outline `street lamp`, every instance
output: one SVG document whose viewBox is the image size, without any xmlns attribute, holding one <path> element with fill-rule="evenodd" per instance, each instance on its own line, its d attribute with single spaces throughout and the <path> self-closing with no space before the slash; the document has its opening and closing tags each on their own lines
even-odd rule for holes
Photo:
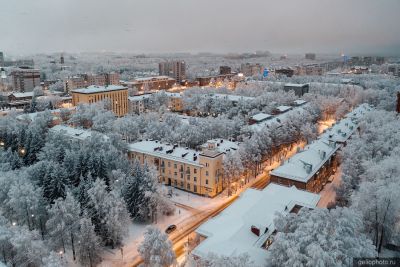
<svg viewBox="0 0 400 267">
<path fill-rule="evenodd" d="M 25 156 L 26 152 L 25 148 L 20 148 L 19 151 L 20 156 Z"/>
</svg>

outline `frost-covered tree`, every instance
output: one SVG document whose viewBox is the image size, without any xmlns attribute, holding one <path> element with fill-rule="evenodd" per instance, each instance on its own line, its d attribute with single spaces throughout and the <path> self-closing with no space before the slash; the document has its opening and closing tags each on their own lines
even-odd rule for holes
<svg viewBox="0 0 400 267">
<path fill-rule="evenodd" d="M 41 189 L 34 186 L 30 181 L 25 178 L 22 174 L 19 179 L 13 181 L 13 184 L 9 188 L 7 195 L 7 199 L 5 203 L 4 207 L 9 218 L 16 222 L 20 225 L 27 225 L 30 230 L 35 228 L 36 217 L 40 216 L 41 211 L 42 201 L 42 194 Z"/>
<path fill-rule="evenodd" d="M 157 189 L 157 182 L 153 171 L 152 173 L 146 164 L 143 168 L 140 163 L 135 161 L 133 164 L 132 175 L 128 176 L 122 190 L 122 195 L 127 205 L 127 208 L 132 218 L 136 220 L 143 221 L 148 220 L 156 215 L 158 194 Z"/>
<path fill-rule="evenodd" d="M 84 216 L 84 217 L 80 219 L 79 224 L 80 228 L 78 233 L 79 239 L 77 245 L 77 253 L 79 260 L 84 266 L 88 266 L 92 267 L 96 265 L 101 259 L 99 251 L 100 249 L 100 239 L 96 234 L 94 228 L 96 227 L 92 223 L 90 219 Z"/>
<path fill-rule="evenodd" d="M 95 226 L 95 230 L 107 245 L 111 245 L 113 247 L 120 244 L 124 235 L 126 234 L 129 221 L 129 215 L 125 203 L 117 191 L 108 192 L 107 187 L 104 181 L 98 179 L 93 183 L 93 187 L 87 191 L 88 201 L 86 208 Z"/>
<path fill-rule="evenodd" d="M 233 256 L 221 256 L 213 253 L 209 253 L 203 258 L 205 259 L 195 259 L 191 256 L 188 261 L 185 265 L 185 267 L 227 267 L 225 266 L 234 267 L 246 267 L 251 266 L 256 267 L 260 267 L 262 266 L 258 266 L 251 260 L 249 255 L 245 253 Z"/>
<path fill-rule="evenodd" d="M 172 265 L 176 260 L 176 256 L 172 248 L 172 242 L 168 238 L 166 234 L 161 232 L 157 227 L 148 226 L 144 234 L 144 239 L 138 248 L 138 252 L 139 252 L 144 262 L 144 266 L 149 267 L 167 267 Z"/>
<path fill-rule="evenodd" d="M 244 170 L 239 152 L 235 151 L 229 151 L 224 155 L 223 162 L 223 168 L 224 172 L 223 177 L 224 187 L 228 188 L 228 196 L 230 196 L 231 195 L 232 185 L 233 182 L 237 182 L 239 179 Z"/>
<path fill-rule="evenodd" d="M 299 214 L 278 215 L 274 222 L 278 232 L 269 250 L 271 255 L 267 260 L 274 266 L 352 266 L 353 257 L 375 257 L 377 254 L 371 241 L 362 231 L 363 226 L 361 218 L 358 212 L 347 208 L 330 209 L 301 210 Z"/>
<path fill-rule="evenodd" d="M 76 258 L 76 249 L 75 249 L 78 237 L 77 234 L 78 234 L 80 215 L 81 211 L 79 203 L 75 200 L 72 194 L 69 191 L 64 199 L 60 198 L 55 201 L 48 211 L 49 219 L 46 224 L 51 240 L 52 246 L 57 249 L 62 248 L 65 254 L 67 244 L 71 246 L 74 261 Z"/>
<path fill-rule="evenodd" d="M 65 258 L 61 258 L 59 254 L 53 251 L 47 256 L 48 257 L 43 258 L 43 267 L 66 267 L 68 266 L 67 262 Z"/>
</svg>

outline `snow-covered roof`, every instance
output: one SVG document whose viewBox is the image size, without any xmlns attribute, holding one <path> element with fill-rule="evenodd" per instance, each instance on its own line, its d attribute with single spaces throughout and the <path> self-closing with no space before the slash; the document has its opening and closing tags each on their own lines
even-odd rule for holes
<svg viewBox="0 0 400 267">
<path fill-rule="evenodd" d="M 89 130 L 88 129 L 74 128 L 69 126 L 61 125 L 57 125 L 53 127 L 48 131 L 52 132 L 57 133 L 55 132 L 61 133 L 66 136 L 72 139 L 83 140 L 85 140 L 89 138 L 95 133 L 101 136 L 103 136 L 104 140 L 109 138 L 107 136 L 95 131 Z"/>
<path fill-rule="evenodd" d="M 142 82 L 151 81 L 164 80 L 168 79 L 166 80 L 174 80 L 173 78 L 166 76 L 155 76 L 151 77 L 146 77 L 133 79 L 135 80 L 133 82 Z"/>
<path fill-rule="evenodd" d="M 353 81 L 353 79 L 349 78 L 343 78 L 345 79 L 341 79 L 341 82 L 346 84 L 347 83 L 352 83 Z"/>
<path fill-rule="evenodd" d="M 198 166 L 201 166 L 199 162 L 199 157 L 198 157 L 201 152 L 192 149 L 186 148 L 171 144 L 163 143 L 161 141 L 147 140 L 146 141 L 142 141 L 134 143 L 128 144 L 128 150 L 131 152 L 135 152 L 142 153 L 157 157 L 168 159 L 179 162 L 186 163 Z"/>
<path fill-rule="evenodd" d="M 346 118 L 336 123 L 330 128 L 326 129 L 324 132 L 320 137 L 320 139 L 322 139 L 334 141 L 339 143 L 343 143 L 348 140 L 357 128 L 357 124 L 352 120 L 348 118 Z"/>
<path fill-rule="evenodd" d="M 287 83 L 283 86 L 288 87 L 303 87 L 309 85 L 307 84 L 301 84 L 291 83 Z"/>
<path fill-rule="evenodd" d="M 263 113 L 260 113 L 256 114 L 252 116 L 251 115 L 251 119 L 257 122 L 259 122 L 269 119 L 273 117 L 274 116 L 269 114 Z"/>
<path fill-rule="evenodd" d="M 218 151 L 222 153 L 226 153 L 230 151 L 237 151 L 239 148 L 240 143 L 238 142 L 233 141 L 225 139 L 211 139 L 213 140 L 209 140 L 201 146 L 204 149 L 209 149 Z"/>
<path fill-rule="evenodd" d="M 66 136 L 71 138 L 80 140 L 84 140 L 91 137 L 93 131 L 84 129 L 70 127 L 70 126 L 61 125 L 57 125 L 53 127 L 48 131 L 55 133 L 61 133 Z"/>
<path fill-rule="evenodd" d="M 77 93 L 89 94 L 94 93 L 98 93 L 112 91 L 123 90 L 127 90 L 127 88 L 123 86 L 116 85 L 102 86 L 92 85 L 85 88 L 80 88 L 72 90 L 70 91 Z"/>
<path fill-rule="evenodd" d="M 357 127 L 357 123 L 354 117 L 359 118 L 363 116 L 372 109 L 368 104 L 362 104 L 345 116 L 345 118 L 328 129 L 321 135 L 319 139 L 307 146 L 300 152 L 289 159 L 281 166 L 272 171 L 271 170 L 271 175 L 282 177 L 306 183 L 320 168 L 340 147 L 337 143 L 344 143 L 354 133 Z"/>
<path fill-rule="evenodd" d="M 353 111 L 349 113 L 344 117 L 349 118 L 350 118 L 354 120 L 357 120 L 362 117 L 368 112 L 374 109 L 373 108 L 371 105 L 370 105 L 366 103 L 363 103 L 356 108 L 352 110 Z"/>
<path fill-rule="evenodd" d="M 263 130 L 264 127 L 268 127 L 272 125 L 273 124 L 280 124 L 286 120 L 288 120 L 286 119 L 294 114 L 300 114 L 304 112 L 304 108 L 309 104 L 306 104 L 300 107 L 295 107 L 287 112 L 276 115 L 269 119 L 249 126 L 250 130 L 253 131 L 259 131 Z"/>
<path fill-rule="evenodd" d="M 236 102 L 243 100 L 241 101 L 251 101 L 255 99 L 254 97 L 249 97 L 237 95 L 221 94 L 212 94 L 211 97 L 215 99 L 222 99 L 231 101 Z"/>
<path fill-rule="evenodd" d="M 138 95 L 130 97 L 128 97 L 128 100 L 133 102 L 138 101 L 142 101 L 146 99 L 149 99 L 151 96 L 151 94 L 145 94 L 141 95 Z"/>
<path fill-rule="evenodd" d="M 169 97 L 180 98 L 183 96 L 179 93 L 173 93 L 171 92 L 159 91 L 164 93 Z"/>
<path fill-rule="evenodd" d="M 277 110 L 282 113 L 285 112 L 286 112 L 292 109 L 292 107 L 290 106 L 283 106 L 285 105 L 276 107 L 276 111 Z"/>
<path fill-rule="evenodd" d="M 330 142 L 324 139 L 320 139 L 308 145 L 301 151 L 296 154 L 290 158 L 282 165 L 270 172 L 271 176 L 272 175 L 306 183 L 310 180 L 313 176 L 321 167 L 325 162 L 329 160 L 332 155 L 336 152 L 339 147 L 335 142 Z"/>
<path fill-rule="evenodd" d="M 34 93 L 32 92 L 15 92 L 17 93 L 12 93 L 13 96 L 17 98 L 20 98 L 33 97 Z"/>
<path fill-rule="evenodd" d="M 236 256 L 242 253 L 248 253 L 256 266 L 264 266 L 266 263 L 268 252 L 261 247 L 275 229 L 273 221 L 275 217 L 275 212 L 287 213 L 291 211 L 295 205 L 299 205 L 311 208 L 315 208 L 321 196 L 316 194 L 296 189 L 295 187 L 287 187 L 271 183 L 262 191 L 254 189 L 247 189 L 236 201 L 217 216 L 210 219 L 196 230 L 197 233 L 207 238 L 198 245 L 191 253 L 200 257 L 206 257 L 208 253 L 213 253 L 224 256 Z M 257 226 L 260 230 L 260 237 L 251 232 L 251 226 Z"/>
<path fill-rule="evenodd" d="M 40 114 L 44 113 L 46 111 L 39 111 L 41 112 L 26 113 L 19 115 L 16 118 L 19 120 L 23 121 L 28 120 L 32 121 Z M 58 117 L 59 116 L 55 115 L 61 111 L 61 109 L 55 109 L 53 110 L 49 110 L 54 117 L 52 118 L 54 119 L 58 119 Z M 73 110 L 76 108 L 74 107 L 70 108 L 67 109 Z"/>
<path fill-rule="evenodd" d="M 296 106 L 302 105 L 306 103 L 307 103 L 307 101 L 300 99 L 296 100 L 293 101 L 294 105 L 298 105 Z"/>
</svg>

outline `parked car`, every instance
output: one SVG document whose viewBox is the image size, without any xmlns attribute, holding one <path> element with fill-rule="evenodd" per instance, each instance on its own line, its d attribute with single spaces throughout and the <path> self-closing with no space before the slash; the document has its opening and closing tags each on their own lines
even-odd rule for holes
<svg viewBox="0 0 400 267">
<path fill-rule="evenodd" d="M 176 228 L 176 225 L 170 225 L 170 227 L 169 225 L 165 231 L 165 233 L 169 234 L 176 230 L 177 226 Z"/>
</svg>

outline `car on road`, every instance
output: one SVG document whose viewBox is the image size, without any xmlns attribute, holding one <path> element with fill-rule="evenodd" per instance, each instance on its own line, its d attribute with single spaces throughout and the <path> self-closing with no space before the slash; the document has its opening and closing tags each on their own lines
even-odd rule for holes
<svg viewBox="0 0 400 267">
<path fill-rule="evenodd" d="M 165 233 L 169 234 L 176 230 L 177 226 L 176 228 L 176 225 L 170 225 L 170 227 L 169 225 L 165 231 Z"/>
</svg>

